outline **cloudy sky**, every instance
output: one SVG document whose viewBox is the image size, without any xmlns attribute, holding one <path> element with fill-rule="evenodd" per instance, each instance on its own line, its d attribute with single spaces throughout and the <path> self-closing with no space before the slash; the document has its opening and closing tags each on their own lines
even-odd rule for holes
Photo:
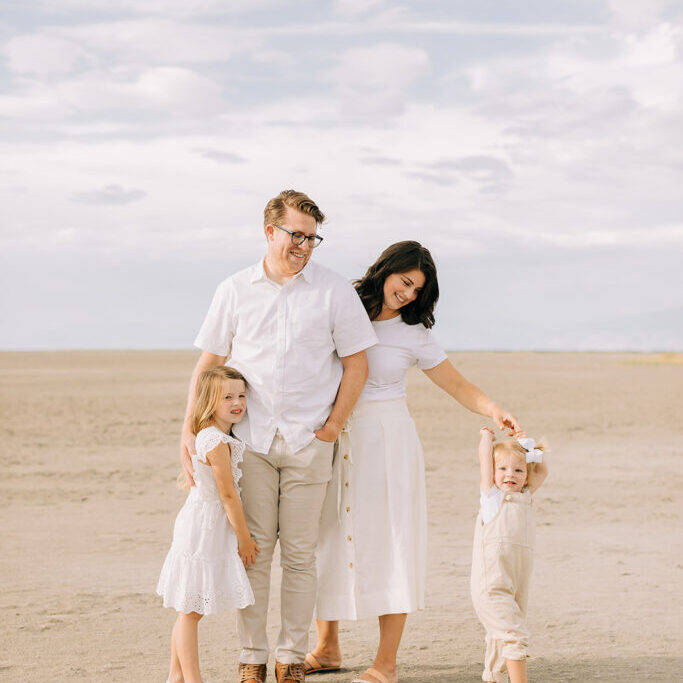
<svg viewBox="0 0 683 683">
<path fill-rule="evenodd" d="M 450 349 L 683 349 L 683 5 L 661 0 L 474 1 L 268 0 L 2 0 L 0 16 L 0 349 L 103 348 L 189 348 L 219 280 L 258 259 L 263 250 L 262 212 L 266 199 L 291 186 L 309 193 L 329 216 L 317 259 L 349 277 L 359 276 L 384 246 L 399 239 L 416 238 L 433 251 L 439 269 L 442 295 L 437 312 L 437 337 Z"/>
</svg>

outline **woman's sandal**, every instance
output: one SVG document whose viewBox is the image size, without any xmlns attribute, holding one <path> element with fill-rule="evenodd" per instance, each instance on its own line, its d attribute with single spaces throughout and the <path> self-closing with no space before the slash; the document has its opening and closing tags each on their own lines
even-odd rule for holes
<svg viewBox="0 0 683 683">
<path fill-rule="evenodd" d="M 379 683 L 390 683 L 390 680 L 383 674 L 374 668 L 370 667 L 361 675 L 367 674 L 373 677 Z M 374 681 L 368 681 L 364 679 L 356 678 L 351 681 L 351 683 L 374 683 Z"/>
<path fill-rule="evenodd" d="M 338 671 L 341 669 L 341 663 L 335 665 L 329 664 L 325 665 L 321 664 L 317 658 L 311 653 L 307 653 L 304 662 L 304 670 L 306 675 L 329 672 Z"/>
</svg>

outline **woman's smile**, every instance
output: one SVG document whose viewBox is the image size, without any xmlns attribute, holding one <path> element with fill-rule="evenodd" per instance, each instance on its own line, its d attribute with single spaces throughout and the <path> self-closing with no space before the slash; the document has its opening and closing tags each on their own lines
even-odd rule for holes
<svg viewBox="0 0 683 683">
<path fill-rule="evenodd" d="M 383 290 L 383 308 L 388 311 L 391 315 L 396 316 L 401 308 L 415 301 L 425 283 L 425 275 L 419 269 L 412 269 L 403 273 L 393 273 L 385 279 Z"/>
</svg>

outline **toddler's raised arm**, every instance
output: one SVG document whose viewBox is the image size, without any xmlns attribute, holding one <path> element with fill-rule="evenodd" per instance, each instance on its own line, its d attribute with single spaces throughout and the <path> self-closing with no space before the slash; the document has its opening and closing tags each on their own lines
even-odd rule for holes
<svg viewBox="0 0 683 683">
<path fill-rule="evenodd" d="M 544 453 L 541 462 L 535 462 L 533 466 L 530 470 L 527 477 L 527 487 L 530 493 L 534 493 L 542 484 L 548 476 L 548 467 L 546 461 L 546 453 Z M 515 438 L 519 440 L 527 437 L 526 433 L 521 430 L 515 433 Z M 547 447 L 543 443 L 535 444 L 536 448 L 542 451 L 546 451 Z"/>
<path fill-rule="evenodd" d="M 527 482 L 528 489 L 532 494 L 539 488 L 548 476 L 548 468 L 544 453 L 543 461 L 539 463 L 535 463 L 528 475 Z"/>
<path fill-rule="evenodd" d="M 480 485 L 482 493 L 488 493 L 491 489 L 494 483 L 493 446 L 495 438 L 494 432 L 490 429 L 486 427 L 482 427 L 480 431 L 480 440 L 478 450 L 480 465 Z"/>
</svg>

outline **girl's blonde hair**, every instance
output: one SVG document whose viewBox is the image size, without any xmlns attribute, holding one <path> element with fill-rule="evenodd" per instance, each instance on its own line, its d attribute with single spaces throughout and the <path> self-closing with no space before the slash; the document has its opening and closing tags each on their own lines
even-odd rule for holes
<svg viewBox="0 0 683 683">
<path fill-rule="evenodd" d="M 198 434 L 203 429 L 210 425 L 222 394 L 222 385 L 225 380 L 242 380 L 246 386 L 246 380 L 240 372 L 228 366 L 219 366 L 203 371 L 198 379 L 196 391 L 196 398 L 192 418 L 192 426 L 194 434 Z"/>
<path fill-rule="evenodd" d="M 499 456 L 505 453 L 519 457 L 526 464 L 527 474 L 527 483 L 530 473 L 535 469 L 536 463 L 527 463 L 526 460 L 527 451 L 518 441 L 514 439 L 504 441 L 495 443 L 493 447 L 493 459 L 495 464 L 497 455 Z M 543 451 L 544 455 L 550 452 L 547 444 L 542 441 L 534 446 L 535 448 Z M 528 485 L 525 483 L 525 487 Z"/>
<path fill-rule="evenodd" d="M 223 392 L 223 382 L 230 379 L 243 381 L 246 389 L 246 379 L 239 371 L 228 366 L 219 366 L 203 371 L 199 376 L 196 389 L 196 398 L 192 415 L 192 430 L 195 435 L 210 425 Z M 182 470 L 177 477 L 177 487 L 189 491 L 190 487 L 184 472 Z"/>
</svg>

